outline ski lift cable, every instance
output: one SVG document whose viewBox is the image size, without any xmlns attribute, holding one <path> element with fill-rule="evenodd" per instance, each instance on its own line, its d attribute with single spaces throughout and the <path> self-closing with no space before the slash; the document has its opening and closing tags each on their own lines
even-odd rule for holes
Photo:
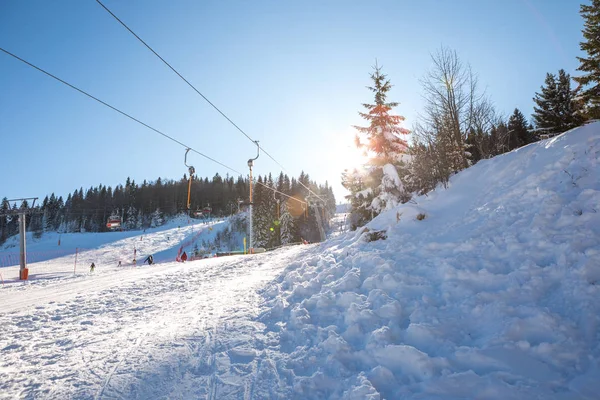
<svg viewBox="0 0 600 400">
<path fill-rule="evenodd" d="M 261 146 L 232 120 L 184 77 L 170 64 L 139 36 L 130 28 L 99 0 L 95 1 L 103 8 L 117 21 L 137 39 L 167 66 L 192 89 L 199 95 L 220 114 L 233 126 L 249 140 L 257 145 L 263 152 L 265 154 L 280 167 L 284 172 L 289 173 L 284 166 L 280 163 Z M 309 192 L 323 201 L 326 201 L 310 189 L 310 188 L 299 181 L 299 184 L 309 191 Z"/>
<path fill-rule="evenodd" d="M 12 57 L 37 70 L 84 95 L 107 107 L 132 120 L 170 140 L 195 153 L 239 175 L 243 175 L 242 173 L 220 162 L 209 156 L 200 152 L 165 133 L 147 124 L 125 112 L 113 106 L 77 87 L 35 65 L 16 55 L 1 47 L 0 46 L 0 51 Z M 269 189 L 291 198 L 302 203 L 302 201 L 278 191 L 270 186 L 259 183 Z"/>
<path fill-rule="evenodd" d="M 307 204 L 306 202 L 298 199 L 290 195 L 284 193 L 268 185 L 263 183 L 253 179 L 254 183 L 262 186 L 271 190 L 275 193 L 277 193 L 288 198 L 296 201 L 302 204 Z"/>
<path fill-rule="evenodd" d="M 138 123 L 187 149 L 188 148 L 192 151 L 211 161 L 220 165 L 242 176 L 240 172 L 196 150 L 176 139 L 145 123 L 125 112 L 84 91 L 54 75 L 35 65 L 0 47 L 0 51 L 1 51 L 18 60 L 39 71 L 90 98 L 119 113 L 124 116 Z"/>
</svg>

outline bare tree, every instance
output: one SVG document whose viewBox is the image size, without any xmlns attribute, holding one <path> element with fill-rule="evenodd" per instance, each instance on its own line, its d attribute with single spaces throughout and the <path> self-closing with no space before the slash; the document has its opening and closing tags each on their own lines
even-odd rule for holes
<svg viewBox="0 0 600 400">
<path fill-rule="evenodd" d="M 469 66 L 462 63 L 455 51 L 443 46 L 439 51 L 431 55 L 433 66 L 421 80 L 424 92 L 423 97 L 425 101 L 424 111 L 419 116 L 419 120 L 413 131 L 416 143 L 427 148 L 428 157 L 433 157 L 428 162 L 433 168 L 433 177 L 426 178 L 426 182 L 433 178 L 438 182 L 447 183 L 451 174 L 467 167 L 469 163 L 466 143 L 469 133 L 473 131 L 489 132 L 494 125 L 497 119 L 493 105 L 484 92 L 479 90 L 477 78 Z"/>
</svg>

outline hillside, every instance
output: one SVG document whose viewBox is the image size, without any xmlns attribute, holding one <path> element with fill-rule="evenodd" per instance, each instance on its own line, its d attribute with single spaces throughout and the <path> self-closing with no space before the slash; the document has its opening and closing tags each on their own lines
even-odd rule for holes
<svg viewBox="0 0 600 400">
<path fill-rule="evenodd" d="M 290 265 L 283 276 L 263 292 L 269 303 L 262 320 L 277 338 L 276 354 L 296 398 L 350 398 L 354 399 L 441 398 L 529 399 L 534 398 L 596 398 L 600 389 L 599 348 L 600 209 L 600 123 L 595 123 L 482 162 L 454 176 L 447 190 L 439 190 L 377 217 L 365 228 L 339 236 L 315 248 L 310 255 Z M 385 230 L 386 240 L 368 241 L 374 230 Z M 425 219 L 417 220 L 417 214 L 425 214 Z"/>
</svg>

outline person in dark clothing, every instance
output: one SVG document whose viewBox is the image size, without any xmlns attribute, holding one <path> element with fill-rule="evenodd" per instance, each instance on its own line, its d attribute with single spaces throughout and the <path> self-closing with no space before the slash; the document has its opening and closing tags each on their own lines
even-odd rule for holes
<svg viewBox="0 0 600 400">
<path fill-rule="evenodd" d="M 184 251 L 182 255 L 181 254 L 181 258 L 182 262 L 185 262 L 188 258 L 188 257 L 185 251 Z"/>
<path fill-rule="evenodd" d="M 90 273 L 94 272 L 95 268 L 95 265 L 92 261 L 90 268 Z"/>
<path fill-rule="evenodd" d="M 144 260 L 144 263 L 148 262 L 148 265 L 152 265 L 153 263 L 153 257 L 154 256 L 150 255 Z"/>
</svg>

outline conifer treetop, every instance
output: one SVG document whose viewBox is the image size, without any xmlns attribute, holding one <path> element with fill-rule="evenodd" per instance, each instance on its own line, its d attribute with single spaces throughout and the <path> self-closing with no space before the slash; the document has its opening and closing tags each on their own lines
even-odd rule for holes
<svg viewBox="0 0 600 400">
<path fill-rule="evenodd" d="M 363 137 L 356 135 L 355 142 L 358 147 L 374 153 L 377 157 L 382 157 L 388 161 L 392 161 L 397 160 L 398 156 L 406 152 L 408 146 L 405 140 L 401 139 L 400 135 L 405 135 L 411 132 L 400 125 L 405 118 L 403 116 L 390 114 L 393 108 L 398 106 L 399 102 L 388 102 L 387 97 L 388 93 L 393 86 L 387 76 L 381 72 L 381 67 L 377 64 L 373 67 L 374 71 L 370 76 L 373 82 L 373 86 L 367 86 L 368 89 L 374 93 L 374 104 L 364 103 L 363 105 L 367 110 L 367 112 L 359 112 L 360 116 L 370 123 L 368 127 L 354 126 Z"/>
</svg>

